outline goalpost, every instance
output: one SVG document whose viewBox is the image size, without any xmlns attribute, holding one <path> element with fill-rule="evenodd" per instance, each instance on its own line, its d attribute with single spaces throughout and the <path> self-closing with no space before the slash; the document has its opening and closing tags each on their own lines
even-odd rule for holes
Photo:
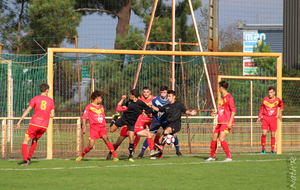
<svg viewBox="0 0 300 190">
<path fill-rule="evenodd" d="M 171 56 L 199 56 L 222 57 L 275 57 L 277 62 L 277 77 L 260 77 L 258 76 L 254 79 L 259 79 L 276 80 L 277 88 L 277 96 L 282 99 L 282 80 L 286 79 L 282 77 L 282 53 L 250 53 L 216 52 L 197 52 L 183 51 L 179 52 L 169 51 L 152 51 L 130 50 L 117 50 L 95 49 L 82 49 L 60 48 L 48 48 L 48 83 L 50 86 L 49 97 L 53 98 L 53 59 L 54 53 L 74 53 L 78 54 L 82 53 L 91 54 L 108 54 L 131 55 L 140 55 Z M 47 131 L 47 158 L 52 160 L 53 150 L 53 120 L 51 119 L 49 123 L 49 127 Z M 281 122 L 278 121 L 278 130 L 277 149 L 277 153 L 280 154 L 282 153 L 282 149 L 281 142 L 282 141 L 281 134 L 282 134 L 281 127 Z M 207 116 L 198 116 L 194 117 L 189 117 L 195 119 L 213 119 L 213 117 Z M 250 79 L 249 76 L 231 76 L 237 79 Z M 227 76 L 222 75 L 221 78 L 226 78 Z M 243 116 L 242 118 L 248 118 Z"/>
</svg>

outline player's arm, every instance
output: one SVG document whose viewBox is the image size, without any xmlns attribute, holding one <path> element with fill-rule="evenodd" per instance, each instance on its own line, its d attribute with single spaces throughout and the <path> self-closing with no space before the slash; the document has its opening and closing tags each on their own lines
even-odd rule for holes
<svg viewBox="0 0 300 190">
<path fill-rule="evenodd" d="M 196 110 L 192 110 L 192 111 L 187 110 L 185 113 L 185 114 L 190 115 L 196 115 L 197 113 L 197 111 Z"/>
<path fill-rule="evenodd" d="M 283 105 L 283 101 L 280 99 L 278 107 L 279 107 L 279 110 L 277 118 L 281 120 L 279 121 L 282 121 L 282 117 Z"/>
<path fill-rule="evenodd" d="M 55 114 L 55 112 L 53 108 L 50 112 L 50 118 L 54 118 Z"/>
<path fill-rule="evenodd" d="M 28 115 L 32 108 L 32 107 L 29 106 L 24 112 L 17 124 L 17 129 L 19 129 L 21 125 L 20 125 L 23 119 Z"/>
<path fill-rule="evenodd" d="M 229 104 L 230 114 L 231 112 L 229 122 L 227 126 L 227 127 L 229 130 L 232 126 L 232 122 L 234 118 L 234 116 L 236 112 L 236 108 L 235 106 L 233 97 L 231 95 L 231 98 L 229 98 Z"/>
<path fill-rule="evenodd" d="M 84 119 L 82 121 L 82 131 L 84 135 L 86 132 L 86 121 L 88 120 Z"/>
<path fill-rule="evenodd" d="M 262 102 L 260 111 L 258 116 L 257 123 L 259 123 L 261 119 L 263 112 L 264 107 L 263 103 L 264 99 Z"/>
<path fill-rule="evenodd" d="M 232 123 L 235 113 L 236 112 L 231 112 L 229 123 L 228 123 L 227 127 L 229 130 L 232 126 Z"/>
<path fill-rule="evenodd" d="M 164 107 L 163 105 L 163 107 L 159 106 L 157 107 L 153 105 L 150 105 L 153 110 L 157 112 L 165 112 L 166 111 Z"/>
</svg>

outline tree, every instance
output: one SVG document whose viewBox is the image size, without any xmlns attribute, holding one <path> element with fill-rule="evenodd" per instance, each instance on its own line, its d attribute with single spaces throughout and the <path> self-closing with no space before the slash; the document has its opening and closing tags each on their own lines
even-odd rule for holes
<svg viewBox="0 0 300 190">
<path fill-rule="evenodd" d="M 54 0 L 50 1 L 46 0 L 16 0 L 12 1 L 4 0 L 0 0 L 2 11 L 0 19 L 0 31 L 2 38 L 2 42 L 4 45 L 4 49 L 11 53 L 21 54 L 22 53 L 37 53 L 44 52 L 41 47 L 45 49 L 50 46 L 60 46 L 61 42 L 68 36 L 72 36 L 77 35 L 76 27 L 78 27 L 82 16 L 78 13 L 75 13 L 73 8 L 76 0 Z M 68 38 L 68 42 L 73 43 L 75 42 L 72 38 Z M 34 50 L 38 48 L 38 52 Z"/>
<path fill-rule="evenodd" d="M 10 52 L 18 54 L 20 53 L 22 47 L 26 41 L 27 40 L 23 38 L 25 33 L 27 33 L 29 29 L 28 18 L 28 14 L 29 0 L 17 0 L 11 1 L 5 0 L 1 0 L 0 3 L 1 4 L 0 8 L 1 12 L 0 19 L 0 31 L 2 43 L 4 44 L 4 49 Z"/>
<path fill-rule="evenodd" d="M 28 35 L 28 37 L 34 37 L 39 39 L 38 42 L 43 48 L 47 48 L 51 46 L 60 46 L 64 39 L 69 36 L 73 36 L 77 35 L 77 31 L 76 27 L 78 27 L 80 23 L 81 19 L 81 15 L 74 11 L 75 0 L 54 0 L 50 1 L 46 0 L 31 0 L 29 10 L 29 20 L 31 31 Z M 68 43 L 74 43 L 74 38 L 67 38 Z"/>
<path fill-rule="evenodd" d="M 130 19 L 131 13 L 132 0 L 87 0 L 82 3 L 82 0 L 76 0 L 77 3 L 75 7 L 75 11 L 77 12 L 81 12 L 82 15 L 92 14 L 96 12 L 101 16 L 104 12 L 105 13 L 112 16 L 112 18 L 118 18 L 118 23 L 116 29 L 116 36 L 119 36 L 119 38 L 124 39 L 125 37 L 128 33 L 128 27 Z M 115 49 L 121 49 L 121 48 L 116 42 L 115 45 Z"/>
</svg>

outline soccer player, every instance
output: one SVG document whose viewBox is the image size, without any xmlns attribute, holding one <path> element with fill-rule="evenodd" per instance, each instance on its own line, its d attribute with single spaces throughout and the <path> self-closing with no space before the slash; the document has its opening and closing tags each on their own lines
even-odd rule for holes
<svg viewBox="0 0 300 190">
<path fill-rule="evenodd" d="M 227 142 L 225 140 L 226 137 L 229 133 L 233 126 L 235 121 L 234 118 L 236 111 L 234 100 L 231 94 L 229 94 L 227 90 L 229 84 L 225 81 L 221 81 L 220 83 L 219 81 L 219 88 L 221 95 L 222 93 L 222 98 L 220 102 L 219 103 L 218 111 L 216 112 L 211 113 L 212 117 L 218 116 L 218 124 L 215 129 L 213 135 L 211 145 L 211 156 L 205 161 L 214 161 L 215 159 L 215 154 L 217 147 L 217 138 L 219 138 L 222 147 L 226 154 L 227 159 L 223 160 L 225 162 L 233 161 L 232 160 Z"/>
<path fill-rule="evenodd" d="M 168 90 L 168 96 L 169 104 L 167 104 L 161 107 L 161 106 L 155 107 L 157 106 L 152 105 L 152 109 L 157 112 L 166 112 L 167 122 L 168 123 L 162 135 L 159 140 L 159 146 L 157 146 L 161 151 L 162 153 L 165 143 L 165 137 L 169 134 L 173 135 L 175 137 L 174 135 L 181 130 L 181 112 L 182 112 L 189 115 L 196 115 L 197 112 L 195 110 L 191 111 L 186 110 L 185 106 L 181 103 L 177 101 L 176 100 L 176 96 L 175 91 L 171 90 Z"/>
<path fill-rule="evenodd" d="M 113 123 L 110 128 L 110 132 L 112 132 L 116 131 L 118 127 L 122 127 L 127 124 L 127 129 L 129 137 L 129 149 L 128 147 L 129 153 L 129 161 L 134 162 L 134 160 L 132 159 L 134 147 L 134 133 L 135 129 L 134 127 L 136 122 L 138 118 L 143 112 L 144 109 L 145 111 L 145 116 L 146 118 L 148 114 L 152 113 L 152 109 L 139 99 L 140 95 L 138 90 L 133 88 L 130 92 L 130 100 L 128 101 L 123 105 L 127 107 L 127 109 L 122 115 L 120 119 L 119 119 Z M 121 105 L 126 98 L 125 94 L 124 96 L 123 94 L 122 99 L 119 103 L 120 104 L 121 102 Z M 155 151 L 151 151 L 153 152 L 150 152 L 150 155 L 155 154 Z"/>
<path fill-rule="evenodd" d="M 95 142 L 96 139 L 98 139 L 102 138 L 111 152 L 114 158 L 113 160 L 114 162 L 118 161 L 118 159 L 113 146 L 111 142 L 108 139 L 107 131 L 105 127 L 106 125 L 104 109 L 103 105 L 101 105 L 101 103 L 103 99 L 102 97 L 103 93 L 99 91 L 94 91 L 91 95 L 91 103 L 86 106 L 82 119 L 83 125 L 83 134 L 87 133 L 86 132 L 86 123 L 87 119 L 89 119 L 90 127 L 90 131 L 89 144 L 84 150 L 82 154 L 76 159 L 76 163 L 77 162 L 81 161 L 84 156 L 91 150 L 93 149 Z"/>
<path fill-rule="evenodd" d="M 275 87 L 271 86 L 266 90 L 268 90 L 268 94 L 269 96 L 264 98 L 262 102 L 261 107 L 257 121 L 257 123 L 259 123 L 261 119 L 262 115 L 263 116 L 262 123 L 262 134 L 261 138 L 262 150 L 261 154 L 265 154 L 265 147 L 267 131 L 269 129 L 271 132 L 271 154 L 276 154 L 274 153 L 275 141 L 275 136 L 277 128 L 277 117 L 281 122 L 282 120 L 283 101 L 282 100 L 275 96 Z M 279 109 L 280 107 L 279 112 L 278 111 L 278 107 Z"/>
<path fill-rule="evenodd" d="M 167 124 L 167 120 L 165 112 L 155 112 L 153 115 L 152 122 L 149 129 L 149 133 L 150 131 L 153 139 L 154 133 L 156 133 L 155 140 L 154 138 L 154 143 L 158 144 L 158 142 L 163 131 L 166 128 Z M 163 106 L 167 104 L 169 104 L 168 96 L 168 87 L 166 86 L 161 86 L 160 89 L 160 95 L 156 97 L 152 100 L 152 105 L 156 106 L 155 107 L 159 106 Z M 145 139 L 142 149 L 139 155 L 138 156 L 139 159 L 143 157 L 144 153 L 148 146 L 148 139 Z M 179 145 L 177 136 L 176 135 L 174 144 L 176 149 L 176 153 L 180 158 L 182 155 L 179 149 Z M 157 158 L 155 156 L 151 158 L 153 159 Z M 163 129 L 163 130 L 160 129 L 161 125 Z M 162 155 L 159 157 L 162 158 Z"/>
<path fill-rule="evenodd" d="M 44 83 L 40 85 L 40 87 L 41 95 L 32 98 L 27 109 L 25 110 L 18 123 L 17 124 L 17 129 L 19 129 L 22 121 L 29 113 L 32 108 L 34 108 L 34 113 L 29 123 L 30 125 L 25 134 L 22 145 L 22 154 L 24 162 L 20 165 L 23 166 L 27 166 L 30 164 L 30 160 L 36 148 L 37 144 L 37 142 L 47 129 L 49 123 L 49 119 L 54 117 L 55 113 L 54 111 L 55 107 L 53 100 L 47 96 L 49 92 L 49 85 Z M 28 144 L 31 139 L 32 143 L 28 155 Z"/>
<path fill-rule="evenodd" d="M 148 141 L 150 141 L 150 151 L 154 150 L 154 146 L 152 138 L 150 132 L 146 131 L 146 127 L 150 125 L 152 121 L 152 117 L 147 117 L 142 113 L 138 118 L 135 124 L 135 130 L 134 128 L 135 136 L 136 136 L 134 142 L 134 149 L 135 149 L 139 141 L 140 137 L 149 137 Z M 149 87 L 145 86 L 143 89 L 142 94 L 143 94 L 140 100 L 144 102 L 148 105 L 149 105 L 154 97 L 154 96 L 151 95 L 151 92 Z M 123 126 L 119 136 L 116 143 L 113 145 L 115 150 L 119 147 L 125 138 L 128 137 L 127 126 Z M 123 99 L 118 103 L 117 108 L 116 110 L 120 112 L 127 111 L 128 108 L 122 108 L 122 104 L 125 99 L 121 98 Z M 111 158 L 111 153 L 108 153 L 107 158 L 105 159 L 110 160 Z"/>
</svg>

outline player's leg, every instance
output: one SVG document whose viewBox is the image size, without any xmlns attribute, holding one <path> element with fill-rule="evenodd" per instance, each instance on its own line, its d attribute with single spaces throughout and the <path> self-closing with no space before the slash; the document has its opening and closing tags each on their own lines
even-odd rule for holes
<svg viewBox="0 0 300 190">
<path fill-rule="evenodd" d="M 150 135 L 150 136 L 153 140 L 154 133 L 156 133 L 160 126 L 160 123 L 153 121 L 152 122 L 149 129 Z M 144 141 L 142 149 L 139 155 L 138 154 L 138 158 L 142 158 L 145 152 L 145 151 L 148 147 L 148 139 L 144 139 L 146 140 Z M 159 139 L 158 137 L 157 142 L 155 142 L 156 138 L 155 137 L 154 143 L 158 144 L 158 139 Z"/>
<path fill-rule="evenodd" d="M 217 128 L 218 126 L 216 127 L 217 131 L 216 129 L 213 134 L 210 148 L 211 150 L 211 154 L 209 158 L 205 160 L 208 161 L 214 161 L 215 159 L 215 155 L 217 147 L 217 139 L 219 136 L 219 131 Z"/>
<path fill-rule="evenodd" d="M 27 135 L 27 131 L 26 133 L 23 140 L 22 145 L 22 149 L 21 149 L 24 162 L 20 165 L 23 166 L 27 166 L 31 163 L 28 161 L 28 144 L 31 139 L 29 136 L 25 136 Z"/>
<path fill-rule="evenodd" d="M 262 130 L 262 134 L 261 139 L 262 150 L 261 154 L 265 154 L 265 146 L 266 142 L 267 130 Z"/>
<path fill-rule="evenodd" d="M 276 153 L 274 153 L 275 143 L 275 137 L 277 129 L 277 117 L 275 116 L 276 117 L 271 117 L 269 118 L 269 122 L 270 124 L 269 129 L 271 132 L 271 152 L 269 153 L 274 154 Z"/>
<path fill-rule="evenodd" d="M 160 152 L 154 150 L 154 143 L 152 137 L 151 139 L 152 134 L 148 131 L 147 130 L 143 130 L 138 132 L 137 131 L 138 136 L 147 137 L 147 141 L 150 149 L 150 156 L 153 156 L 157 154 L 158 153 Z"/>
<path fill-rule="evenodd" d="M 85 155 L 90 151 L 93 149 L 95 143 L 95 139 L 91 139 L 91 138 L 90 136 L 89 144 L 84 150 L 80 156 L 76 158 L 76 162 L 80 162 Z"/>
<path fill-rule="evenodd" d="M 118 161 L 117 155 L 116 155 L 114 147 L 110 141 L 109 142 L 107 134 L 102 136 L 101 137 L 107 146 L 114 158 L 113 160 L 114 162 Z"/>
<path fill-rule="evenodd" d="M 138 136 L 135 136 L 134 143 L 134 149 L 136 149 L 136 147 L 138 144 L 140 140 L 140 136 L 136 135 Z"/>
<path fill-rule="evenodd" d="M 226 135 L 227 137 L 227 133 L 223 131 L 221 131 L 219 135 L 219 139 L 221 143 L 221 145 L 223 149 L 226 154 L 226 159 L 223 161 L 232 161 L 232 158 L 230 152 L 229 147 L 226 141 L 225 142 Z"/>
<path fill-rule="evenodd" d="M 32 143 L 29 151 L 28 159 L 30 162 L 30 158 L 31 159 L 34 152 L 36 148 L 37 144 L 37 142 L 46 131 L 48 129 L 44 128 L 39 128 L 36 132 L 35 138 L 32 139 Z"/>
<path fill-rule="evenodd" d="M 117 140 L 115 144 L 113 144 L 113 145 L 115 152 L 118 148 L 120 146 L 127 136 L 128 135 L 124 136 L 126 135 L 123 136 L 120 132 L 120 135 Z M 110 151 L 107 156 L 106 160 L 111 160 L 112 152 Z"/>
<path fill-rule="evenodd" d="M 262 133 L 261 140 L 262 150 L 261 154 L 265 154 L 265 147 L 266 141 L 267 131 L 269 127 L 269 123 L 267 119 L 267 116 L 264 116 L 262 120 Z"/>
<path fill-rule="evenodd" d="M 182 155 L 179 149 L 179 143 L 177 135 L 175 135 L 175 142 L 174 143 L 176 151 L 176 155 L 178 155 L 178 157 L 182 157 Z"/>
<path fill-rule="evenodd" d="M 129 153 L 129 161 L 134 162 L 134 160 L 132 158 L 134 151 L 134 126 L 128 126 L 128 130 L 129 144 L 129 149 L 128 147 Z"/>
</svg>

